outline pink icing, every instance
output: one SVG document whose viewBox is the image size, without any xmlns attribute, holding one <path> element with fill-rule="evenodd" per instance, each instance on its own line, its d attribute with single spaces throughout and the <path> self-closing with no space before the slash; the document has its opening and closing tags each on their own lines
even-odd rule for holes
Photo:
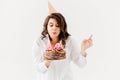
<svg viewBox="0 0 120 80">
<path fill-rule="evenodd" d="M 56 50 L 62 50 L 64 48 L 62 44 L 58 43 L 57 42 L 53 48 L 51 45 L 46 46 L 48 47 L 45 49 L 49 51 Z"/>
<path fill-rule="evenodd" d="M 55 44 L 54 49 L 58 50 L 62 50 L 63 49 L 63 45 L 59 43 L 56 43 L 56 46 Z"/>
<path fill-rule="evenodd" d="M 46 50 L 51 51 L 53 50 L 52 46 L 50 45 L 49 44 L 46 48 Z"/>
</svg>

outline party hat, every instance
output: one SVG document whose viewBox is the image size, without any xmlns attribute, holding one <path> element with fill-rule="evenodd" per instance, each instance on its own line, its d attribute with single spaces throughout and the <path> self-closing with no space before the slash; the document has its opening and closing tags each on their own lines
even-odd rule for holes
<svg viewBox="0 0 120 80">
<path fill-rule="evenodd" d="M 56 13 L 57 12 L 50 2 L 48 0 L 48 4 L 49 14 L 54 13 Z"/>
</svg>

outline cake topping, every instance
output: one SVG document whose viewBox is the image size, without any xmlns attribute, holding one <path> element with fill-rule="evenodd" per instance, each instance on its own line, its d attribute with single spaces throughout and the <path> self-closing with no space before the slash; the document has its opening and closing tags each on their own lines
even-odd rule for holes
<svg viewBox="0 0 120 80">
<path fill-rule="evenodd" d="M 64 48 L 62 44 L 58 43 L 57 42 L 53 48 L 51 45 L 48 45 L 46 48 L 47 51 L 58 50 L 62 50 Z"/>
<path fill-rule="evenodd" d="M 51 45 L 47 45 L 46 50 L 48 51 L 52 51 L 53 49 Z"/>
<path fill-rule="evenodd" d="M 63 49 L 63 45 L 59 43 L 56 43 L 56 45 L 54 47 L 55 50 L 62 50 Z"/>
</svg>

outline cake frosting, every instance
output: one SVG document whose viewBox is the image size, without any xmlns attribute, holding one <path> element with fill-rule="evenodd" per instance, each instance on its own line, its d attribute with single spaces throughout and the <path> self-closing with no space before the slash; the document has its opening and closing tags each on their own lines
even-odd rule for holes
<svg viewBox="0 0 120 80">
<path fill-rule="evenodd" d="M 53 48 L 51 45 L 48 45 L 46 48 L 46 50 L 44 54 L 44 58 L 48 60 L 56 60 L 65 59 L 66 57 L 65 53 L 66 55 L 64 48 L 64 46 L 62 44 L 58 43 L 57 42 Z"/>
</svg>

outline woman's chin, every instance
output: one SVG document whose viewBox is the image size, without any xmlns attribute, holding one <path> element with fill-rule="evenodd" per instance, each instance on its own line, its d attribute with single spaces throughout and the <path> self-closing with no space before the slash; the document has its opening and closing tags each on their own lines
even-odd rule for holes
<svg viewBox="0 0 120 80">
<path fill-rule="evenodd" d="M 57 34 L 53 34 L 49 36 L 52 38 L 57 38 L 59 36 Z"/>
<path fill-rule="evenodd" d="M 55 39 L 59 38 L 57 37 L 59 36 L 53 36 L 50 38 Z"/>
</svg>

